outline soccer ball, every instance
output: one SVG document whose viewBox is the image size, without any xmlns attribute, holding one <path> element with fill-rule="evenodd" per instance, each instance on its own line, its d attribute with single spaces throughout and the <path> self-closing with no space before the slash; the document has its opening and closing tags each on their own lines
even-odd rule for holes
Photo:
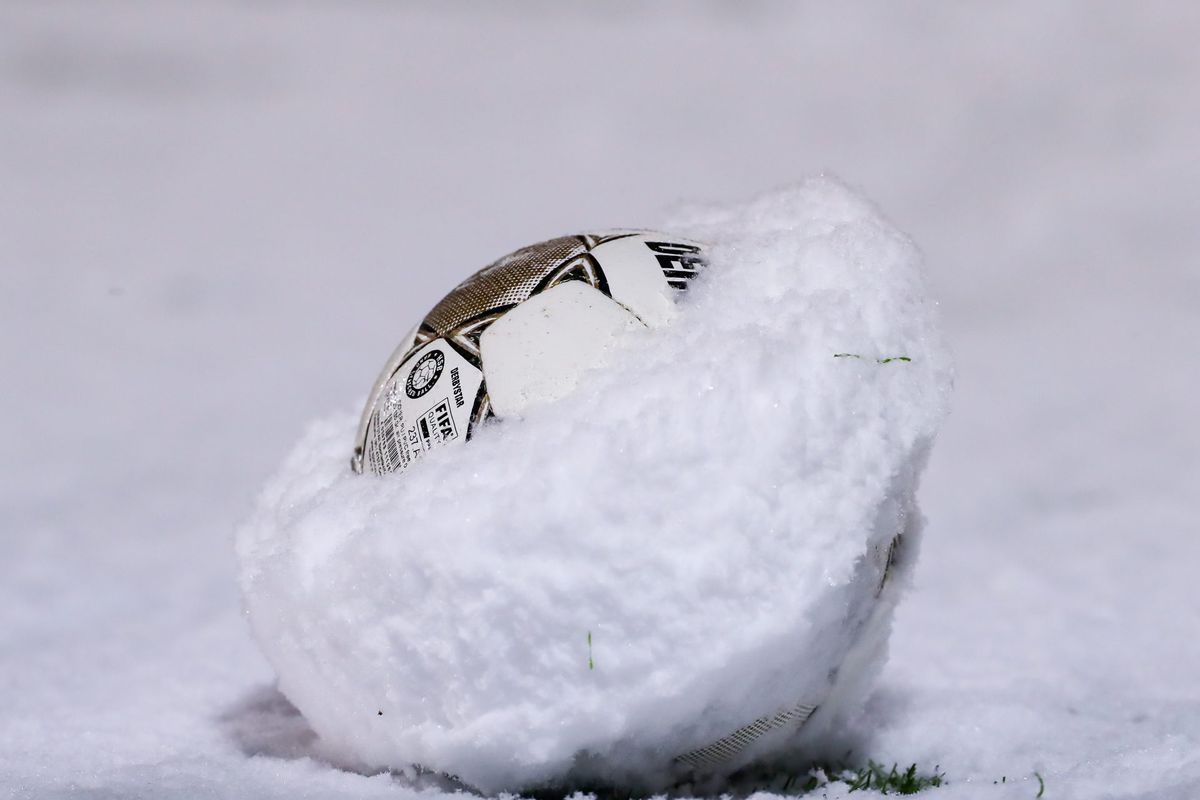
<svg viewBox="0 0 1200 800">
<path fill-rule="evenodd" d="M 455 288 L 399 343 L 359 417 L 341 414 L 314 424 L 286 461 L 237 539 L 247 615 L 286 696 L 309 722 L 325 758 L 360 770 L 409 770 L 488 793 L 613 787 L 639 793 L 694 791 L 774 769 L 801 770 L 845 740 L 838 727 L 856 712 L 882 662 L 892 615 L 922 529 L 915 488 L 948 391 L 948 369 L 913 249 L 863 203 L 823 188 L 683 223 L 704 244 L 661 233 L 624 231 L 566 237 L 526 248 L 491 265 Z M 359 474 L 345 468 L 352 443 Z"/>
<path fill-rule="evenodd" d="M 441 300 L 405 338 L 387 362 L 368 399 L 358 431 L 352 469 L 382 475 L 405 469 L 433 448 L 462 445 L 487 418 L 518 416 L 531 407 L 558 399 L 571 391 L 584 371 L 604 362 L 605 353 L 623 332 L 645 326 L 658 327 L 670 320 L 674 294 L 684 289 L 705 264 L 702 244 L 657 232 L 622 230 L 560 237 L 515 251 L 470 276 Z"/>
</svg>

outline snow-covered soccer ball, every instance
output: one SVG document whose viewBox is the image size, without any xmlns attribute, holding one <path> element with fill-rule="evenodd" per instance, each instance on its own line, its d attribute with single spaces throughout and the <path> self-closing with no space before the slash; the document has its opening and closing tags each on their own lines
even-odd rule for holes
<svg viewBox="0 0 1200 800">
<path fill-rule="evenodd" d="M 531 406 L 555 400 L 569 392 L 583 372 L 601 363 L 617 337 L 633 328 L 662 325 L 671 317 L 673 292 L 685 289 L 704 263 L 701 244 L 664 233 L 622 230 L 560 237 L 515 251 L 470 276 L 441 300 L 403 340 L 385 366 L 370 395 L 360 425 L 352 465 L 355 471 L 382 474 L 405 469 L 430 449 L 465 443 L 487 417 L 518 415 Z"/>
<path fill-rule="evenodd" d="M 433 309 L 390 359 L 362 414 L 342 414 L 314 423 L 265 490 L 237 542 L 247 616 L 283 692 L 317 733 L 320 755 L 359 769 L 433 770 L 486 793 L 617 784 L 651 790 L 730 773 L 757 759 L 803 759 L 865 696 L 864 684 L 881 666 L 892 613 L 922 529 L 915 488 L 948 395 L 949 367 L 914 247 L 861 199 L 837 184 L 819 180 L 739 206 L 697 211 L 668 228 L 681 236 L 631 231 L 565 237 L 513 253 L 466 280 Z M 345 465 L 355 435 L 355 470 Z"/>
</svg>

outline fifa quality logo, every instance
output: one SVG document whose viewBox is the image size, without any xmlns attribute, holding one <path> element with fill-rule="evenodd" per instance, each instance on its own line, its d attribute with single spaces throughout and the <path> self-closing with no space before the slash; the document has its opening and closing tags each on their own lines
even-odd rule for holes
<svg viewBox="0 0 1200 800">
<path fill-rule="evenodd" d="M 405 383 L 405 391 L 408 397 L 414 399 L 419 398 L 427 393 L 437 381 L 444 368 L 445 358 L 441 350 L 432 350 L 421 357 L 410 372 Z"/>
</svg>

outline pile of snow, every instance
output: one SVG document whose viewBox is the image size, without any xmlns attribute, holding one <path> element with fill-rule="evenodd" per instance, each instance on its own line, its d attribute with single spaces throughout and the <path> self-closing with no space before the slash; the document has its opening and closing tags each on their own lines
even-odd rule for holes
<svg viewBox="0 0 1200 800">
<path fill-rule="evenodd" d="M 802 735 L 818 736 L 847 700 L 862 697 L 847 675 L 869 676 L 879 664 L 895 598 L 921 526 L 914 498 L 918 477 L 949 398 L 950 368 L 915 248 L 866 202 L 832 180 L 817 179 L 744 205 L 688 211 L 663 228 L 709 243 L 711 265 L 681 301 L 672 325 L 631 334 L 606 369 L 591 372 L 571 397 L 487 427 L 467 447 L 435 452 L 401 476 L 356 477 L 347 466 L 357 416 L 344 413 L 313 425 L 266 490 L 238 540 L 245 603 L 256 637 L 279 676 L 279 688 L 305 715 L 331 757 L 364 766 L 402 768 L 415 764 L 452 774 L 485 791 L 527 787 L 576 774 L 662 782 L 682 757 L 780 711 L 819 706 Z M 784 745 L 795 725 L 770 729 L 741 758 Z"/>
</svg>

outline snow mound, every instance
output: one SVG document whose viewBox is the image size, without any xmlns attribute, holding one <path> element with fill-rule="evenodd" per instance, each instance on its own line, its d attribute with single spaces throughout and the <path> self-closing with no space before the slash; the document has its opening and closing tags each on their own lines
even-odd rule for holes
<svg viewBox="0 0 1200 800">
<path fill-rule="evenodd" d="M 947 408 L 951 369 L 914 246 L 851 190 L 823 177 L 737 206 L 689 210 L 663 228 L 709 243 L 710 266 L 684 297 L 670 326 L 631 334 L 606 369 L 591 371 L 572 396 L 515 420 L 489 425 L 465 448 L 435 452 L 403 475 L 354 476 L 347 465 L 357 417 L 343 414 L 314 424 L 263 493 L 257 511 L 237 536 L 245 604 L 255 635 L 278 674 L 280 688 L 308 719 L 329 753 L 352 764 L 397 768 L 414 765 L 449 773 L 486 792 L 529 787 L 574 775 L 661 785 L 680 770 L 719 771 L 775 749 L 797 747 L 793 735 L 817 736 L 861 695 L 860 684 L 879 665 L 903 571 L 911 564 L 920 522 L 913 495 L 931 440 Z"/>
</svg>

